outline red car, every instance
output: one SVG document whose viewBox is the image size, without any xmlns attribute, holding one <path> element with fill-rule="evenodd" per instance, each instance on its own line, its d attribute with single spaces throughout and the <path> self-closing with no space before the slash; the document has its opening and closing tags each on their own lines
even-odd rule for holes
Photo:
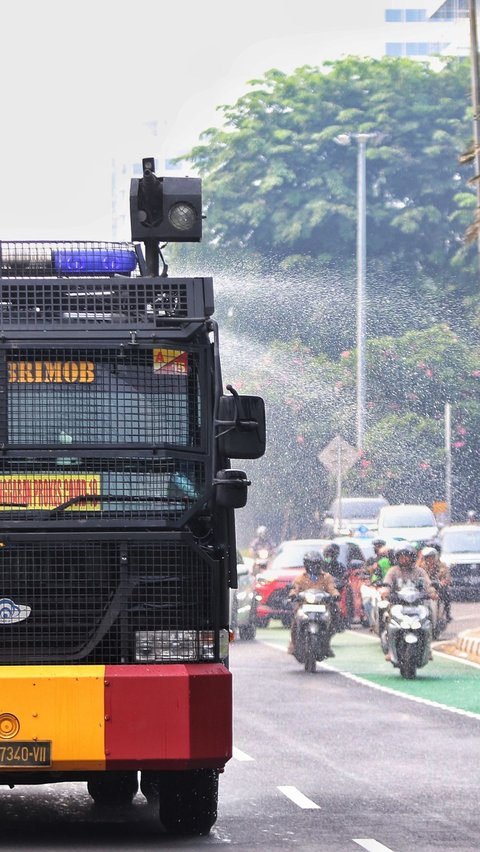
<svg viewBox="0 0 480 852">
<path fill-rule="evenodd" d="M 279 619 L 285 627 L 290 627 L 292 612 L 291 606 L 288 601 L 289 586 L 304 569 L 303 562 L 305 554 L 311 551 L 323 552 L 325 548 L 332 544 L 332 539 L 303 539 L 282 542 L 277 549 L 275 554 L 268 564 L 266 570 L 257 576 L 255 589 L 257 602 L 256 613 L 257 627 L 267 627 L 271 619 Z M 353 559 L 363 560 L 364 556 L 359 546 L 350 540 L 335 539 L 340 548 L 339 561 L 347 567 Z"/>
</svg>

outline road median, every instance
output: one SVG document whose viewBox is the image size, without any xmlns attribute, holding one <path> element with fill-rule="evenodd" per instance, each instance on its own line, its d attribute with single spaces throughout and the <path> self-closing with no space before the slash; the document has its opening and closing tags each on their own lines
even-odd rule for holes
<svg viewBox="0 0 480 852">
<path fill-rule="evenodd" d="M 457 637 L 445 642 L 436 643 L 435 648 L 445 653 L 480 664 L 480 628 L 476 628 L 460 632 Z"/>
</svg>

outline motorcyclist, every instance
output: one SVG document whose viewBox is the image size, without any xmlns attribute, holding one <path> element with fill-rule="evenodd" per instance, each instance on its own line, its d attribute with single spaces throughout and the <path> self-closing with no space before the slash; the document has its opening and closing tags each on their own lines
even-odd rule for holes
<svg viewBox="0 0 480 852">
<path fill-rule="evenodd" d="M 377 560 L 372 567 L 372 572 L 370 576 L 370 582 L 374 585 L 382 585 L 385 577 L 393 563 L 389 550 L 385 546 L 380 552 Z"/>
<path fill-rule="evenodd" d="M 425 570 L 416 564 L 417 555 L 417 551 L 415 547 L 408 542 L 399 546 L 395 554 L 396 563 L 388 571 L 383 581 L 383 588 L 381 594 L 382 599 L 386 600 L 390 600 L 392 594 L 408 582 L 412 582 L 420 588 L 421 586 L 425 592 L 432 600 L 436 600 L 438 596 Z M 390 655 L 387 651 L 385 655 L 385 660 L 390 661 Z"/>
<path fill-rule="evenodd" d="M 257 527 L 255 536 L 249 546 L 250 550 L 250 554 L 254 559 L 257 558 L 260 550 L 266 550 L 270 553 L 273 551 L 274 547 L 273 541 L 271 540 L 266 526 L 261 525 Z"/>
<path fill-rule="evenodd" d="M 323 551 L 323 557 L 328 571 L 334 579 L 337 589 L 341 591 L 347 580 L 347 571 L 345 565 L 339 561 L 340 548 L 338 544 L 334 543 L 330 543 Z"/>
<path fill-rule="evenodd" d="M 437 589 L 439 598 L 443 604 L 447 624 L 452 621 L 451 612 L 451 599 L 450 595 L 451 575 L 449 566 L 442 562 L 437 549 L 433 547 L 424 547 L 421 552 L 421 559 L 420 566 L 424 568 L 430 579 L 433 586 Z"/>
<path fill-rule="evenodd" d="M 416 565 L 417 551 L 411 544 L 407 543 L 402 545 L 396 550 L 395 557 L 396 562 L 389 570 L 383 580 L 383 589 L 381 595 L 383 599 L 389 600 L 392 593 L 407 582 L 412 582 L 416 585 L 422 585 L 425 592 L 431 599 L 436 600 L 438 596 L 432 584 L 428 575 L 424 569 Z"/>
<path fill-rule="evenodd" d="M 339 545 L 335 543 L 331 543 L 323 550 L 323 556 L 326 566 L 326 570 L 330 573 L 341 596 L 348 582 L 348 572 L 346 567 L 339 559 L 340 549 Z M 348 620 L 343 618 L 339 607 L 336 607 L 333 613 L 334 621 L 335 631 L 343 631 L 348 624 Z"/>
<path fill-rule="evenodd" d="M 367 558 L 365 562 L 365 566 L 369 573 L 373 573 L 376 567 L 377 561 L 383 548 L 386 546 L 386 542 L 382 539 L 379 538 L 372 540 L 372 546 L 374 551 L 374 555 Z"/>
<path fill-rule="evenodd" d="M 332 599 L 332 630 L 329 636 L 329 648 L 327 656 L 331 657 L 335 656 L 330 646 L 330 639 L 334 632 L 333 625 L 335 622 L 335 609 L 338 609 L 338 605 L 339 593 L 331 574 L 326 571 L 326 563 L 320 552 L 314 551 L 305 554 L 303 562 L 305 571 L 297 577 L 294 582 L 290 591 L 289 596 L 295 600 L 300 592 L 306 591 L 309 589 L 316 589 L 328 593 Z M 293 654 L 296 637 L 297 628 L 295 616 L 292 621 L 291 636 L 288 653 Z M 301 604 L 297 601 L 295 605 L 295 614 Z"/>
<path fill-rule="evenodd" d="M 467 523 L 473 524 L 477 524 L 478 523 L 477 514 L 475 510 L 469 510 L 467 513 Z"/>
</svg>

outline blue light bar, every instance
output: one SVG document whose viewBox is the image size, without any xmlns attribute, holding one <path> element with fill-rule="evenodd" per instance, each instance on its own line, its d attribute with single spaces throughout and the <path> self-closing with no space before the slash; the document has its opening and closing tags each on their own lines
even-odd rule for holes
<svg viewBox="0 0 480 852">
<path fill-rule="evenodd" d="M 135 251 L 121 248 L 96 248 L 84 249 L 72 248 L 63 248 L 53 251 L 53 263 L 56 273 L 62 275 L 111 275 L 115 273 L 126 274 L 133 272 L 137 265 L 137 257 Z"/>
</svg>

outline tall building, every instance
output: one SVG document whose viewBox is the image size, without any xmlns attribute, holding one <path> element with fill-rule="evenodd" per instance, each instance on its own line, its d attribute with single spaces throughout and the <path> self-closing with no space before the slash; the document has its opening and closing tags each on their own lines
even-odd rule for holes
<svg viewBox="0 0 480 852">
<path fill-rule="evenodd" d="M 468 0 L 405 0 L 392 0 L 385 4 L 384 19 L 388 33 L 385 49 L 386 56 L 420 58 L 422 59 L 436 55 L 447 55 L 467 56 L 469 52 L 469 29 Z"/>
</svg>

